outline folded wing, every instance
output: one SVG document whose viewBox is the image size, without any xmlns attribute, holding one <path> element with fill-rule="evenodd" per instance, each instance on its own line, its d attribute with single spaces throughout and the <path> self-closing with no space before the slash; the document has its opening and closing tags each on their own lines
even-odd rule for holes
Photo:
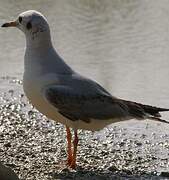
<svg viewBox="0 0 169 180">
<path fill-rule="evenodd" d="M 127 117 L 129 116 L 127 104 L 122 103 L 122 101 L 115 98 L 111 96 L 99 93 L 97 94 L 85 94 L 80 92 L 78 93 L 71 88 L 71 87 L 59 85 L 52 85 L 54 86 L 50 86 L 45 89 L 44 93 L 46 100 L 50 102 L 53 106 L 57 108 L 62 115 L 68 118 L 73 121 L 80 120 L 87 121 L 85 122 L 90 122 L 90 119 L 94 119 L 103 120 L 115 118 L 122 118 Z"/>
</svg>

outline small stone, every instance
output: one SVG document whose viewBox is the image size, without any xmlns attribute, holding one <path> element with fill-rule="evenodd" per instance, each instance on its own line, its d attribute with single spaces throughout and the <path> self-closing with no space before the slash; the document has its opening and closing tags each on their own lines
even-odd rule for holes
<svg viewBox="0 0 169 180">
<path fill-rule="evenodd" d="M 134 143 L 138 146 L 142 146 L 142 143 L 141 142 L 137 142 L 137 141 Z"/>
<path fill-rule="evenodd" d="M 0 179 L 3 180 L 19 180 L 18 176 L 17 176 L 11 168 L 4 166 L 0 161 Z"/>
<path fill-rule="evenodd" d="M 169 177 L 169 172 L 161 172 L 160 176 L 165 177 Z"/>
<path fill-rule="evenodd" d="M 118 171 L 117 167 L 113 165 L 114 166 L 110 166 L 108 169 L 108 170 L 113 172 Z"/>
<path fill-rule="evenodd" d="M 8 147 L 6 148 L 11 147 L 11 143 L 9 142 L 8 142 L 4 144 L 4 147 Z"/>
</svg>

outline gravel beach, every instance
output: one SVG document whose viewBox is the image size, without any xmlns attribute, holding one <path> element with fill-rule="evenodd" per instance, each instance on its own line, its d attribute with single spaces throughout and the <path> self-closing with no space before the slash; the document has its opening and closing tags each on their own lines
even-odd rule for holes
<svg viewBox="0 0 169 180">
<path fill-rule="evenodd" d="M 3 77 L 0 81 L 2 85 L 0 96 L 0 162 L 11 168 L 18 176 L 20 180 L 45 180 L 68 179 L 89 179 L 93 180 L 120 179 L 158 179 L 169 179 L 169 161 L 168 157 L 169 153 L 169 125 L 151 121 L 144 121 L 140 122 L 135 120 L 114 124 L 106 128 L 99 132 L 80 131 L 79 137 L 80 139 L 78 151 L 78 158 L 77 160 L 78 166 L 76 170 L 70 170 L 65 166 L 66 154 L 66 137 L 64 126 L 48 119 L 38 112 L 28 103 L 26 98 L 23 93 L 21 81 L 16 78 L 8 77 Z"/>
</svg>

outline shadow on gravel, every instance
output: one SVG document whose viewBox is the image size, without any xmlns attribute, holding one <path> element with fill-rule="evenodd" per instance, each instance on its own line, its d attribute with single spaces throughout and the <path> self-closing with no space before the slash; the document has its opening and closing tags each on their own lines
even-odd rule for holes
<svg viewBox="0 0 169 180">
<path fill-rule="evenodd" d="M 75 171 L 71 171 L 68 169 L 64 169 L 63 171 L 57 172 L 53 174 L 53 179 L 58 179 L 63 180 L 67 179 L 87 180 L 123 180 L 131 179 L 134 180 L 162 180 L 167 178 L 165 177 L 159 176 L 157 175 L 153 175 L 151 172 L 150 174 L 142 172 L 142 174 L 131 174 L 131 172 L 125 171 L 106 172 L 96 171 L 82 169 Z"/>
</svg>

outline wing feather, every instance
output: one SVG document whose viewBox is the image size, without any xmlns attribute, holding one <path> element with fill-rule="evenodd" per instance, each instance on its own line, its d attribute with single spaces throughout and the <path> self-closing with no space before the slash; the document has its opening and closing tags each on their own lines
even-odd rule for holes
<svg viewBox="0 0 169 180">
<path fill-rule="evenodd" d="M 108 94 L 108 95 L 100 93 L 90 94 L 91 93 L 85 94 L 81 92 L 77 91 L 76 91 L 70 87 L 61 85 L 53 85 L 46 88 L 44 93 L 45 95 L 46 100 L 50 102 L 53 106 L 57 108 L 62 115 L 68 118 L 73 121 L 80 120 L 82 120 L 86 122 L 90 122 L 90 119 L 98 119 L 102 120 L 106 119 L 119 118 L 126 117 L 128 114 L 128 108 L 124 103 Z"/>
</svg>

